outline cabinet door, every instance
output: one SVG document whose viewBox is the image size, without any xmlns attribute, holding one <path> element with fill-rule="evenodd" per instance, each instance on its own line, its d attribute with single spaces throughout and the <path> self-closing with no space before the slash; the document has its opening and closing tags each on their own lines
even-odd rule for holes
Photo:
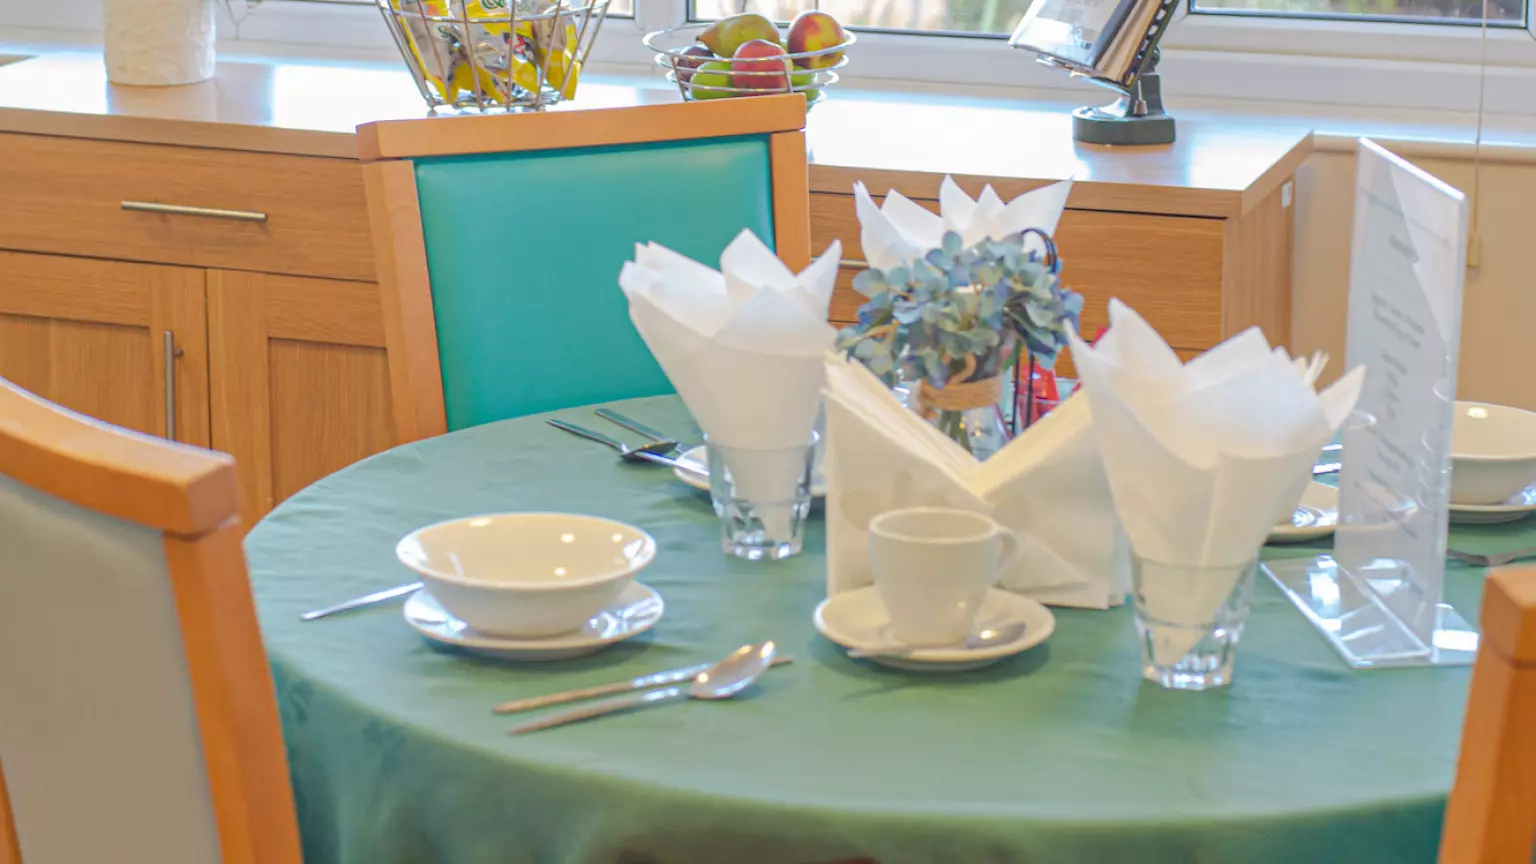
<svg viewBox="0 0 1536 864">
<path fill-rule="evenodd" d="M 116 425 L 201 446 L 209 445 L 209 423 L 204 270 L 43 255 L 0 252 L 0 375 L 38 395 L 79 412 Z"/>
<path fill-rule="evenodd" d="M 208 272 L 207 286 L 213 447 L 235 455 L 243 487 L 242 518 L 250 526 L 279 502 L 318 479 L 395 443 L 381 308 L 376 284 L 215 270 Z"/>
</svg>

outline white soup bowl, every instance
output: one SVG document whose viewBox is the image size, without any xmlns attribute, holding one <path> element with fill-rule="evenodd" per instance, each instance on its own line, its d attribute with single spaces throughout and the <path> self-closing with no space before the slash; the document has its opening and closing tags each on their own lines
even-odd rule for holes
<svg viewBox="0 0 1536 864">
<path fill-rule="evenodd" d="M 395 549 L 400 562 L 420 575 L 425 586 L 447 611 L 476 630 L 491 635 L 526 638 L 555 636 L 577 630 L 596 614 L 616 601 L 638 572 L 654 560 L 657 545 L 650 535 L 630 525 L 597 517 L 550 513 L 511 513 L 466 517 L 424 527 L 404 537 Z"/>
<path fill-rule="evenodd" d="M 1536 481 L 1536 412 L 1494 404 L 1456 401 L 1452 432 L 1452 469 L 1450 501 L 1460 505 L 1494 505 L 1503 503 Z"/>
</svg>

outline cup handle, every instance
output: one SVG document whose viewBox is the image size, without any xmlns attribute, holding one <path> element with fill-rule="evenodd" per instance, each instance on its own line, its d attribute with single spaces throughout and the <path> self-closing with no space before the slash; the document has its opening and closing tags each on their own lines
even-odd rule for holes
<svg viewBox="0 0 1536 864">
<path fill-rule="evenodd" d="M 1008 528 L 998 525 L 998 534 L 1000 541 L 1000 551 L 997 563 L 997 568 L 1000 574 L 1009 566 L 1018 555 L 1021 547 L 1016 532 Z"/>
</svg>

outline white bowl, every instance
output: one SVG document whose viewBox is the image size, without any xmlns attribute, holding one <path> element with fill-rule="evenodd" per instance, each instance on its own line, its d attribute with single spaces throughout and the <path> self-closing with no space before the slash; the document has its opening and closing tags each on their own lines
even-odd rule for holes
<svg viewBox="0 0 1536 864">
<path fill-rule="evenodd" d="M 486 634 L 530 638 L 553 636 L 575 631 L 618 598 L 636 574 L 653 560 L 657 551 L 654 539 L 642 530 L 616 521 L 589 516 L 546 513 L 513 513 L 466 517 L 422 528 L 401 539 L 396 550 L 400 562 L 420 575 L 425 586 L 444 608 L 476 630 Z"/>
<path fill-rule="evenodd" d="M 1462 505 L 1493 505 L 1503 503 L 1536 481 L 1536 412 L 1501 405 L 1456 401 L 1452 434 L 1451 503 Z"/>
</svg>

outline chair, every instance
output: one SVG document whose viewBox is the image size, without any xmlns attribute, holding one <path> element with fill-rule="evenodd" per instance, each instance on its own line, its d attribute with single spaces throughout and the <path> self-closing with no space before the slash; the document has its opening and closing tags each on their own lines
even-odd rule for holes
<svg viewBox="0 0 1536 864">
<path fill-rule="evenodd" d="M 360 126 L 358 136 L 382 295 L 396 431 L 401 443 L 501 419 L 581 404 L 672 392 L 670 385 L 630 322 L 616 276 L 638 242 L 653 241 L 711 265 L 742 228 L 751 229 L 797 270 L 811 260 L 803 96 L 787 94 L 707 102 L 383 122 Z"/>
<path fill-rule="evenodd" d="M 0 864 L 75 864 L 112 861 L 166 864 L 298 864 L 301 849 L 271 675 L 258 631 L 241 545 L 235 465 L 227 456 L 152 439 L 68 412 L 0 379 L 0 695 Z"/>
<path fill-rule="evenodd" d="M 1457 772 L 1446 810 L 1439 860 L 1443 864 L 1531 864 L 1536 846 L 1536 566 L 1495 571 L 1487 578 L 1481 616 L 1483 632 L 1474 668 Z"/>
</svg>

